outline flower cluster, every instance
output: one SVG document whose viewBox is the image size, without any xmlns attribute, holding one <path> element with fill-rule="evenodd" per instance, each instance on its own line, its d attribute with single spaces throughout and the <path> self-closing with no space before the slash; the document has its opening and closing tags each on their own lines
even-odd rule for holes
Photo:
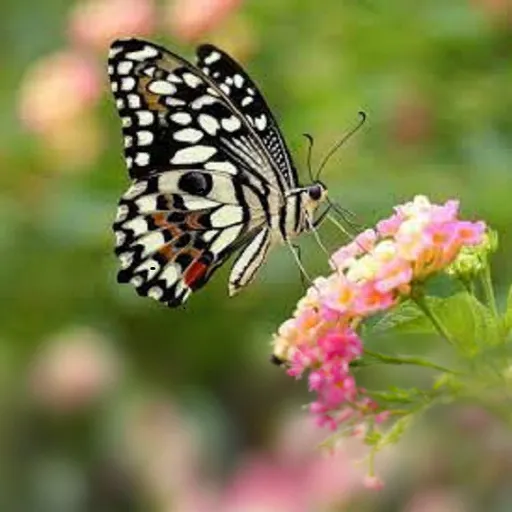
<svg viewBox="0 0 512 512">
<path fill-rule="evenodd" d="M 311 412 L 317 417 L 319 424 L 335 428 L 341 424 L 357 426 L 370 418 L 378 424 L 387 414 L 357 386 L 349 365 L 363 353 L 362 341 L 355 329 L 366 317 L 388 309 L 410 293 L 414 286 L 451 264 L 464 247 L 473 246 L 482 242 L 486 228 L 485 223 L 464 221 L 458 218 L 458 201 L 448 201 L 443 205 L 432 204 L 425 196 L 416 196 L 413 201 L 396 207 L 393 215 L 377 224 L 376 228 L 367 230 L 332 255 L 331 262 L 333 273 L 326 278 L 318 278 L 299 302 L 294 315 L 281 326 L 274 340 L 274 355 L 288 364 L 288 374 L 298 378 L 308 371 L 309 389 L 317 393 L 317 399 L 310 406 Z"/>
</svg>

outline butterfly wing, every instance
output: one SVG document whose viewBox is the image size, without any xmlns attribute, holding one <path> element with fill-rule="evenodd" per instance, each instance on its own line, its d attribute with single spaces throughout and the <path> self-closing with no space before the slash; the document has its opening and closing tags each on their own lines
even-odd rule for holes
<svg viewBox="0 0 512 512">
<path fill-rule="evenodd" d="M 215 271 L 234 251 L 247 246 L 235 264 L 237 278 L 233 277 L 235 288 L 251 279 L 257 267 L 246 258 L 258 248 L 257 260 L 261 262 L 269 244 L 251 245 L 251 240 L 267 227 L 280 208 L 288 184 L 276 166 L 254 127 L 213 80 L 184 60 L 160 47 L 144 41 L 131 39 L 118 41 L 112 45 L 109 61 L 109 73 L 116 104 L 122 120 L 126 162 L 134 184 L 121 199 L 114 228 L 117 241 L 116 251 L 122 265 L 117 280 L 132 283 L 140 294 L 147 295 L 173 306 L 183 303 L 192 291 L 204 285 Z"/>
<path fill-rule="evenodd" d="M 276 121 L 263 96 L 254 82 L 235 60 L 220 49 L 210 44 L 205 44 L 198 47 L 197 52 L 197 65 L 202 71 L 213 79 L 230 99 L 239 111 L 254 128 L 269 151 L 271 158 L 276 164 L 280 172 L 285 178 L 289 187 L 294 188 L 298 187 L 297 173 L 283 137 Z"/>
</svg>

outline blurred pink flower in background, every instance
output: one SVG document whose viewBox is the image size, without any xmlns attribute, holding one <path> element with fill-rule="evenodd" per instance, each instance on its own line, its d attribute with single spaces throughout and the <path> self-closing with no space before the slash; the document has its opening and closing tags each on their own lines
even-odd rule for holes
<svg viewBox="0 0 512 512">
<path fill-rule="evenodd" d="M 220 511 L 225 512 L 302 512 L 306 510 L 304 506 L 304 498 L 307 494 L 308 489 L 303 485 L 303 480 L 299 478 L 300 468 L 289 468 L 274 460 L 270 455 L 259 454 L 247 457 L 240 465 L 224 492 Z"/>
<path fill-rule="evenodd" d="M 275 452 L 281 463 L 290 468 L 301 468 L 301 486 L 307 490 L 304 499 L 312 511 L 321 510 L 335 504 L 340 504 L 349 500 L 363 488 L 361 484 L 364 474 L 364 468 L 355 464 L 353 460 L 359 460 L 367 453 L 367 449 L 359 442 L 352 438 L 342 440 L 342 449 L 332 449 L 320 448 L 320 444 L 324 439 L 324 434 L 316 425 L 310 416 L 306 414 L 294 414 L 283 420 L 278 431 L 275 442 Z"/>
<path fill-rule="evenodd" d="M 70 38 L 74 44 L 102 52 L 106 52 L 113 40 L 120 37 L 148 36 L 153 32 L 156 18 L 155 6 L 152 0 L 89 0 L 77 4 L 71 13 L 68 30 Z"/>
<path fill-rule="evenodd" d="M 58 124 L 45 132 L 41 138 L 43 157 L 49 167 L 66 172 L 71 172 L 88 168 L 96 162 L 104 147 L 103 127 L 99 119 L 89 114 L 85 114 L 74 121 L 63 125 Z"/>
<path fill-rule="evenodd" d="M 414 495 L 409 504 L 405 507 L 404 512 L 466 512 L 470 509 L 466 508 L 460 496 L 453 492 L 445 489 L 431 489 L 419 492 Z"/>
<path fill-rule="evenodd" d="M 227 16 L 237 9 L 241 3 L 241 0 L 169 0 L 166 19 L 173 35 L 184 42 L 194 41 L 200 38 L 223 22 Z"/>
<path fill-rule="evenodd" d="M 29 372 L 29 391 L 34 400 L 40 405 L 59 412 L 69 412 L 85 407 L 97 401 L 110 391 L 119 380 L 120 374 L 120 362 L 117 355 L 112 350 L 108 342 L 100 333 L 88 328 L 75 328 L 61 333 L 45 342 L 36 355 Z"/>
<path fill-rule="evenodd" d="M 199 429 L 193 422 L 183 415 L 179 408 L 166 399 L 144 397 L 131 405 L 123 422 L 122 453 L 128 464 L 150 492 L 158 504 L 156 510 L 178 510 L 170 507 L 171 503 L 182 503 L 182 509 L 186 502 L 191 506 L 193 501 L 198 504 L 210 501 L 207 482 L 203 481 L 200 472 L 200 448 Z M 192 507 L 190 512 L 197 512 Z"/>
<path fill-rule="evenodd" d="M 491 19 L 499 24 L 508 25 L 512 24 L 512 0 L 473 0 L 472 2 L 476 7 L 481 9 L 484 13 L 488 15 Z"/>
<path fill-rule="evenodd" d="M 101 73 L 97 64 L 79 53 L 70 50 L 66 50 L 42 58 L 30 67 L 26 72 L 20 87 L 19 106 L 19 113 L 21 121 L 28 130 L 41 134 L 51 130 L 55 130 L 57 125 L 80 122 L 78 118 L 95 105 L 100 96 L 102 85 Z"/>
</svg>

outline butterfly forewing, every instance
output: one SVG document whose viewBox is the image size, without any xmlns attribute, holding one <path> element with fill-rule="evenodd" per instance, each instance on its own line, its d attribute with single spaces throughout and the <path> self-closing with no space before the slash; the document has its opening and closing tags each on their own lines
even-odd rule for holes
<svg viewBox="0 0 512 512">
<path fill-rule="evenodd" d="M 221 50 L 210 44 L 200 45 L 197 51 L 197 66 L 206 74 L 212 78 L 254 128 L 263 142 L 274 162 L 290 188 L 298 187 L 297 173 L 282 135 L 276 121 L 262 95 L 254 82 L 241 67 L 238 63 Z"/>
<path fill-rule="evenodd" d="M 283 202 L 284 195 L 295 175 L 290 166 L 286 175 L 278 162 L 290 158 L 278 131 L 274 121 L 263 100 L 244 73 L 244 81 L 254 93 L 254 108 L 259 102 L 261 109 L 259 116 L 215 79 L 213 68 L 204 72 L 181 58 L 152 43 L 131 39 L 117 41 L 112 45 L 109 61 L 109 73 L 113 92 L 122 121 L 125 159 L 133 184 L 121 199 L 114 228 L 121 269 L 118 275 L 119 281 L 132 283 L 140 294 L 150 296 L 172 306 L 182 303 L 192 291 L 204 285 L 215 270 L 235 251 L 246 246 L 235 263 L 230 281 L 230 292 L 234 293 L 251 279 L 264 258 L 270 244 L 270 226 Z M 263 141 L 262 137 L 274 136 L 281 159 L 274 160 L 277 149 Z M 225 60 L 226 73 L 234 70 L 232 61 Z"/>
</svg>

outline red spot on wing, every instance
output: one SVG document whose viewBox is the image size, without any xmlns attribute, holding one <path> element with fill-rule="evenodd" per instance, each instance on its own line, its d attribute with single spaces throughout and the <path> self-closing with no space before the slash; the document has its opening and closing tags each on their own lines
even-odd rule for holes
<svg viewBox="0 0 512 512">
<path fill-rule="evenodd" d="M 194 283 L 195 283 L 204 276 L 208 268 L 208 265 L 199 261 L 195 261 L 190 265 L 184 273 L 183 278 L 184 281 L 187 286 L 192 287 Z"/>
</svg>

